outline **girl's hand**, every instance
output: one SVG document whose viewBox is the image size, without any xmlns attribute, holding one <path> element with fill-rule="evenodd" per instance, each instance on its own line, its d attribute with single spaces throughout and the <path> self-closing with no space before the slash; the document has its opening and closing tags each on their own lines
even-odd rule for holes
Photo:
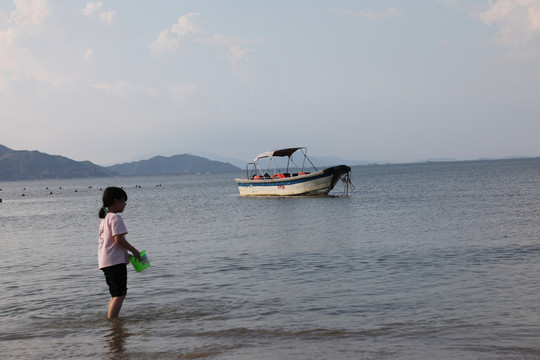
<svg viewBox="0 0 540 360">
<path fill-rule="evenodd" d="M 138 250 L 134 249 L 132 252 L 132 255 L 139 261 L 141 260 L 140 256 L 140 252 Z"/>
</svg>

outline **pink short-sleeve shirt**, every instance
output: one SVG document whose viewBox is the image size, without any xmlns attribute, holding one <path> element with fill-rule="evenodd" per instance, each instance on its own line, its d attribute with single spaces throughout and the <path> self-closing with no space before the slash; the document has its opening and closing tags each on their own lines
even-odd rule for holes
<svg viewBox="0 0 540 360">
<path fill-rule="evenodd" d="M 127 230 L 123 221 L 120 215 L 113 213 L 107 213 L 105 218 L 101 220 L 99 231 L 98 254 L 98 265 L 100 269 L 119 264 L 125 264 L 129 263 L 128 253 L 126 249 L 116 243 L 113 236 L 127 234 Z"/>
</svg>

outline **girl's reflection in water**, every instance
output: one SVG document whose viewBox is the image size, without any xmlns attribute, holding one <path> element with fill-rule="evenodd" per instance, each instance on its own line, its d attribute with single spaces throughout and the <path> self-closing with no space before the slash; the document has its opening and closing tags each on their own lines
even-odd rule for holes
<svg viewBox="0 0 540 360">
<path fill-rule="evenodd" d="M 113 320 L 109 320 L 109 331 L 106 333 L 105 338 L 107 345 L 108 349 L 109 359 L 117 359 L 124 353 L 125 349 L 125 344 L 126 340 L 131 334 L 125 330 L 125 324 L 123 318 L 118 318 Z"/>
</svg>

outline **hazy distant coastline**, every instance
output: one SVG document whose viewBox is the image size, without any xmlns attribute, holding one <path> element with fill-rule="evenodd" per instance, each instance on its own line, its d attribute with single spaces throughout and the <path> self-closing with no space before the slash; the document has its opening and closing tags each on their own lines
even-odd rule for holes
<svg viewBox="0 0 540 360">
<path fill-rule="evenodd" d="M 0 181 L 34 180 L 43 179 L 56 179 L 122 176 L 159 175 L 168 174 L 212 173 L 240 171 L 242 167 L 223 161 L 212 160 L 207 158 L 190 154 L 184 154 L 169 156 L 156 156 L 149 159 L 129 162 L 107 166 L 101 166 L 88 161 L 76 161 L 63 156 L 46 154 L 35 150 L 31 151 L 25 150 L 13 150 L 0 144 Z M 328 156 L 310 157 L 316 165 L 321 167 L 339 164 L 346 164 L 351 166 L 392 164 L 388 161 L 368 161 L 346 160 L 336 157 Z M 409 164 L 428 162 L 446 162 L 479 161 L 514 159 L 530 159 L 536 157 L 518 156 L 510 156 L 499 159 L 487 159 L 489 158 L 463 160 L 448 158 L 432 158 L 409 163 Z M 240 160 L 234 162 L 239 165 Z"/>
</svg>

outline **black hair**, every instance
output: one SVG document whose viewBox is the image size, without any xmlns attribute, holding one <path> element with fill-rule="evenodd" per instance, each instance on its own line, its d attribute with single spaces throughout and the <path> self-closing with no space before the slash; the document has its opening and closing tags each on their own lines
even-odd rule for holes
<svg viewBox="0 0 540 360">
<path fill-rule="evenodd" d="M 99 218 L 103 219 L 106 215 L 106 208 L 112 205 L 115 199 L 127 201 L 128 198 L 126 192 L 122 188 L 116 187 L 109 187 L 104 190 L 103 196 L 103 205 L 99 211 Z"/>
</svg>

